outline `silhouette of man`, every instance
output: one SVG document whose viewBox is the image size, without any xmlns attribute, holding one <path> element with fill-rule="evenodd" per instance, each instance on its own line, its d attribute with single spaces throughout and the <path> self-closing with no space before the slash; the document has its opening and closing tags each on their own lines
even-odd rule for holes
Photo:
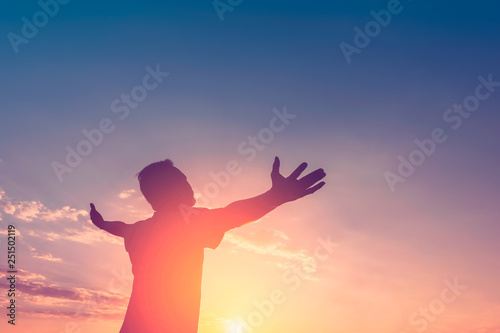
<svg viewBox="0 0 500 333">
<path fill-rule="evenodd" d="M 303 197 L 319 190 L 326 183 L 320 182 L 326 175 L 323 169 L 318 169 L 299 179 L 298 178 L 307 166 L 306 162 L 301 164 L 286 178 L 279 173 L 280 161 L 276 156 L 271 173 L 272 185 L 270 190 L 258 196 L 232 203 L 225 208 L 213 209 L 193 207 L 195 203 L 194 193 L 184 174 L 168 159 L 148 165 L 138 175 L 141 191 L 156 213 L 151 218 L 131 224 L 118 221 L 105 221 L 92 203 L 90 214 L 92 222 L 98 227 L 114 235 L 124 238 L 125 247 L 131 260 L 134 279 L 132 291 L 125 317 L 120 333 L 196 333 L 198 328 L 204 248 L 216 248 L 220 243 L 226 231 L 259 219 L 280 205 Z"/>
</svg>

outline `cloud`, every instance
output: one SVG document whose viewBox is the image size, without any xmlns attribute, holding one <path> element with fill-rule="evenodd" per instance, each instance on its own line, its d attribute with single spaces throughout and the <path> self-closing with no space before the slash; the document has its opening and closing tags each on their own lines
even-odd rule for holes
<svg viewBox="0 0 500 333">
<path fill-rule="evenodd" d="M 16 287 L 20 292 L 32 295 L 38 295 L 46 297 L 60 298 L 64 299 L 73 300 L 84 300 L 88 297 L 88 293 L 83 292 L 83 293 L 76 289 L 72 290 L 65 289 L 55 286 L 48 286 L 41 282 L 21 282 L 16 284 Z M 0 282 L 0 288 L 2 285 Z"/>
<path fill-rule="evenodd" d="M 123 310 L 115 310 L 104 312 L 102 310 L 98 311 L 89 312 L 75 311 L 53 310 L 36 310 L 32 309 L 30 310 L 23 310 L 23 313 L 31 317 L 44 318 L 66 318 L 71 320 L 71 323 L 75 323 L 75 318 L 85 318 L 88 320 L 97 319 L 118 320 L 123 318 Z"/>
<path fill-rule="evenodd" d="M 29 272 L 25 270 L 21 269 L 18 269 L 16 274 L 16 278 L 20 281 L 42 281 L 46 280 L 46 277 L 42 275 L 35 273 Z M 7 274 L 5 273 L 0 273 L 0 279 L 6 278 Z M 3 268 L 1 269 L 7 271 L 7 269 Z"/>
<path fill-rule="evenodd" d="M 87 211 L 74 209 L 68 206 L 53 210 L 49 209 L 42 203 L 38 201 L 14 201 L 6 194 L 2 187 L 0 187 L 0 210 L 24 222 L 42 221 L 51 222 L 61 222 L 62 228 L 57 228 L 57 231 L 52 231 L 54 227 L 50 227 L 51 231 L 39 230 L 48 227 L 41 224 L 33 224 L 33 228 L 26 232 L 27 235 L 50 241 L 63 240 L 67 240 L 87 244 L 92 244 L 99 241 L 122 245 L 122 241 L 116 237 L 100 231 L 96 228 L 90 226 L 89 219 L 83 223 L 79 223 L 75 228 L 75 224 L 67 224 L 64 222 L 83 222 L 81 218 L 89 215 Z M 52 261 L 60 261 L 60 258 L 56 258 L 49 254 L 34 253 L 34 257 L 45 260 Z M 18 230 L 16 227 L 16 237 L 22 237 Z M 6 231 L 0 231 L 2 234 Z"/>
<path fill-rule="evenodd" d="M 262 230 L 256 233 L 252 233 L 238 234 L 234 232 L 230 233 L 226 233 L 224 240 L 228 242 L 232 245 L 238 248 L 261 255 L 266 255 L 277 260 L 277 266 L 284 269 L 299 268 L 306 274 L 306 278 L 313 280 L 316 279 L 311 275 L 317 271 L 316 259 L 306 250 L 302 249 L 298 250 L 291 248 L 290 244 L 291 240 L 284 232 L 272 229 Z"/>
<path fill-rule="evenodd" d="M 50 221 L 57 221 L 61 219 L 66 219 L 77 222 L 80 216 L 87 216 L 88 212 L 84 210 L 78 210 L 69 206 L 65 206 L 60 209 L 51 210 L 39 201 L 16 201 L 7 196 L 4 190 L 0 186 L 0 208 L 5 213 L 25 222 L 32 222 L 33 220 Z"/>
<path fill-rule="evenodd" d="M 136 193 L 136 190 L 132 189 L 128 190 L 125 190 L 120 193 L 119 193 L 118 197 L 121 199 L 125 199 L 130 197 L 133 193 Z"/>
<path fill-rule="evenodd" d="M 243 234 L 227 233 L 225 239 L 226 240 L 240 248 L 260 254 L 273 254 L 277 249 L 286 247 L 290 239 L 287 235 L 280 231 L 270 229 L 266 230 L 262 230 L 256 233 L 247 233 Z"/>
<path fill-rule="evenodd" d="M 48 285 L 43 282 L 18 282 L 16 284 L 16 288 L 19 292 L 19 300 L 23 305 L 23 313 L 34 316 L 65 317 L 70 316 L 107 318 L 123 315 L 127 305 L 128 297 L 104 291 L 82 288 L 76 288 L 68 289 L 54 284 Z M 0 289 L 8 289 L 8 285 L 0 281 Z"/>
<path fill-rule="evenodd" d="M 214 323 L 216 324 L 227 323 L 230 321 L 229 320 L 213 312 L 205 310 L 201 310 L 200 313 L 200 322 L 205 323 Z"/>
<path fill-rule="evenodd" d="M 99 318 L 118 318 L 123 315 L 129 298 L 119 294 L 106 291 L 87 288 L 67 288 L 57 284 L 49 282 L 47 278 L 41 275 L 20 269 L 16 275 L 16 288 L 20 293 L 16 296 L 23 305 L 23 313 L 30 316 L 41 317 L 66 317 L 71 316 Z M 9 289 L 9 285 L 5 278 L 6 274 L 0 272 L 0 289 Z"/>
<path fill-rule="evenodd" d="M 61 258 L 57 258 L 52 256 L 52 254 L 37 254 L 32 257 L 48 261 L 59 262 L 63 261 L 62 260 Z"/>
<path fill-rule="evenodd" d="M 66 240 L 90 245 L 99 242 L 104 242 L 112 244 L 123 245 L 123 239 L 102 231 L 96 228 L 92 228 L 88 226 L 84 226 L 81 230 L 69 228 L 64 229 L 57 232 L 49 231 L 39 231 L 35 232 L 31 230 L 27 232 L 27 235 L 49 241 Z"/>
<path fill-rule="evenodd" d="M 28 244 L 28 249 L 29 249 L 32 256 L 34 258 L 40 259 L 48 261 L 57 262 L 62 262 L 62 259 L 60 258 L 55 257 L 51 254 L 44 254 L 40 253 L 33 247 L 29 245 Z"/>
<path fill-rule="evenodd" d="M 4 192 L 3 188 L 0 187 L 0 209 L 2 206 L 3 197 L 5 196 L 5 190 Z M 0 221 L 4 220 L 2 218 L 1 210 L 0 212 Z"/>
</svg>

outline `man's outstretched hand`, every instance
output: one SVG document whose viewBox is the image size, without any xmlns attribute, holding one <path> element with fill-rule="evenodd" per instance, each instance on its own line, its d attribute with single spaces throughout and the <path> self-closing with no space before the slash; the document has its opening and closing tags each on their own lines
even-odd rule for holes
<svg viewBox="0 0 500 333">
<path fill-rule="evenodd" d="M 90 203 L 91 210 L 90 211 L 90 217 L 94 225 L 98 226 L 97 227 L 117 236 L 124 237 L 128 226 L 124 222 L 118 221 L 105 221 L 100 213 L 96 209 L 93 203 Z"/>
<path fill-rule="evenodd" d="M 90 211 L 90 217 L 93 223 L 97 226 L 101 226 L 104 222 L 104 220 L 102 216 L 96 209 L 93 203 L 90 203 L 91 210 Z"/>
<path fill-rule="evenodd" d="M 326 174 L 323 169 L 318 169 L 310 173 L 299 179 L 298 178 L 307 167 L 307 163 L 302 163 L 286 178 L 279 173 L 280 161 L 278 157 L 275 157 L 271 174 L 272 184 L 272 188 L 271 190 L 276 197 L 284 202 L 293 201 L 315 192 L 325 185 L 325 181 L 315 184 L 326 176 Z"/>
</svg>

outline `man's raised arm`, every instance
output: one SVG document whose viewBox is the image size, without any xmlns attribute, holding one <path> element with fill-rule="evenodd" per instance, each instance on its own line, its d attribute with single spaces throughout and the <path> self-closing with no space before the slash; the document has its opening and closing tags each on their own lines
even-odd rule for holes
<svg viewBox="0 0 500 333">
<path fill-rule="evenodd" d="M 90 217 L 94 225 L 98 226 L 97 227 L 117 236 L 124 237 L 126 231 L 128 226 L 126 223 L 119 221 L 104 221 L 102 216 L 95 208 L 94 204 L 92 202 L 90 205 L 91 208 L 90 213 Z"/>
<path fill-rule="evenodd" d="M 327 175 L 323 169 L 318 169 L 299 179 L 298 178 L 307 167 L 307 163 L 301 163 L 287 178 L 279 173 L 280 161 L 277 156 L 274 161 L 271 174 L 272 184 L 272 188 L 268 191 L 258 196 L 251 198 L 234 202 L 224 208 L 216 209 L 210 211 L 211 216 L 224 231 L 258 220 L 275 208 L 287 202 L 293 201 L 311 194 L 315 192 L 325 185 L 325 182 L 317 183 Z"/>
</svg>

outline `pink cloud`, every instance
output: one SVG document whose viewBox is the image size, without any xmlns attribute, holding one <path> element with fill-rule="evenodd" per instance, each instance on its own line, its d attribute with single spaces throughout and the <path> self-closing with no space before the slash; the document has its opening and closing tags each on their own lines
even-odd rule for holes
<svg viewBox="0 0 500 333">
<path fill-rule="evenodd" d="M 40 253 L 33 247 L 29 245 L 27 245 L 30 252 L 33 258 L 41 259 L 43 260 L 55 262 L 61 262 L 62 260 L 63 259 L 55 257 L 51 254 L 44 254 Z"/>
<path fill-rule="evenodd" d="M 87 244 L 91 245 L 97 242 L 104 242 L 119 245 L 123 245 L 123 241 L 121 238 L 114 236 L 95 228 L 89 226 L 85 226 L 80 229 L 68 228 L 57 232 L 49 231 L 50 232 L 43 231 L 39 231 L 35 232 L 31 230 L 26 233 L 30 236 L 35 237 L 45 240 L 51 241 L 66 240 L 79 243 Z"/>
<path fill-rule="evenodd" d="M 16 278 L 20 281 L 42 281 L 46 280 L 46 277 L 42 275 L 30 272 L 27 271 L 22 269 L 18 269 L 16 274 Z M 0 279 L 6 278 L 7 274 L 5 273 L 1 273 L 0 271 Z M 3 270 L 7 271 L 8 270 L 4 267 L 3 266 L 1 270 Z"/>
<path fill-rule="evenodd" d="M 288 269 L 296 267 L 300 267 L 304 272 L 304 278 L 312 280 L 316 278 L 312 275 L 317 271 L 316 260 L 312 254 L 307 250 L 303 249 L 295 249 L 290 246 L 291 239 L 284 232 L 272 229 L 266 230 L 261 230 L 256 233 L 244 233 L 230 232 L 225 235 L 224 241 L 230 244 L 233 248 L 240 249 L 260 255 L 265 255 L 275 260 L 278 267 L 284 269 Z"/>
<path fill-rule="evenodd" d="M 19 293 L 15 296 L 23 306 L 22 310 L 27 316 L 38 317 L 73 317 L 96 318 L 117 319 L 122 317 L 127 305 L 128 297 L 115 293 L 87 288 L 67 288 L 53 283 L 49 283 L 45 277 L 41 275 L 23 270 L 19 270 L 16 276 L 16 288 Z M 0 289 L 9 289 L 9 284 L 0 281 Z M 1 274 L 2 281 L 5 281 L 5 274 Z"/>
<path fill-rule="evenodd" d="M 32 222 L 33 220 L 50 221 L 56 221 L 62 219 L 66 219 L 77 222 L 80 216 L 88 216 L 88 211 L 80 210 L 66 206 L 59 209 L 52 210 L 47 208 L 44 204 L 38 201 L 16 201 L 7 196 L 4 190 L 0 186 L 0 208 L 5 213 L 25 222 Z"/>
<path fill-rule="evenodd" d="M 136 193 L 136 190 L 132 189 L 128 190 L 125 190 L 120 193 L 119 193 L 118 197 L 121 199 L 125 199 L 129 198 L 132 194 Z"/>
</svg>

